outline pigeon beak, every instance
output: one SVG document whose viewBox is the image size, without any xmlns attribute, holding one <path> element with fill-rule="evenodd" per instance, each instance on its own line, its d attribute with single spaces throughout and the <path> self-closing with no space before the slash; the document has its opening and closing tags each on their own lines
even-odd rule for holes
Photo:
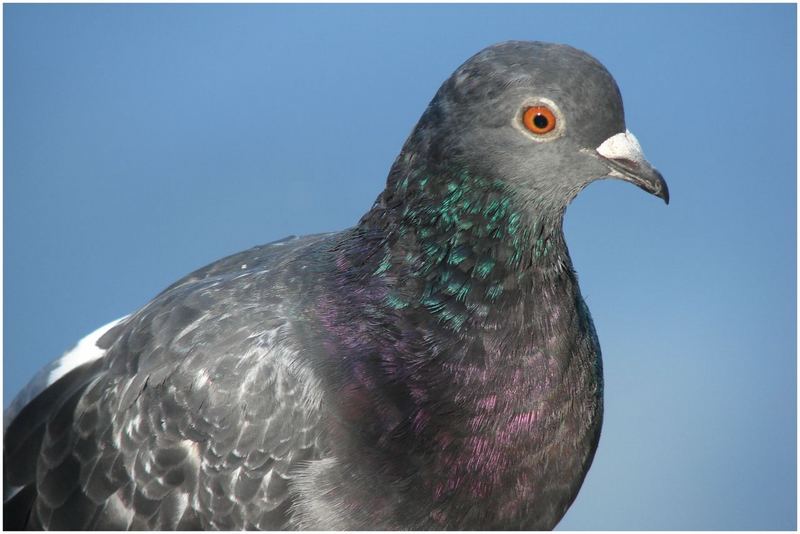
<svg viewBox="0 0 800 534">
<path fill-rule="evenodd" d="M 632 183 L 669 203 L 669 194 L 668 187 L 661 173 L 657 170 L 646 160 L 638 140 L 631 132 L 627 130 L 623 133 L 619 133 L 605 140 L 596 150 L 609 167 L 609 176 L 616 177 Z"/>
</svg>

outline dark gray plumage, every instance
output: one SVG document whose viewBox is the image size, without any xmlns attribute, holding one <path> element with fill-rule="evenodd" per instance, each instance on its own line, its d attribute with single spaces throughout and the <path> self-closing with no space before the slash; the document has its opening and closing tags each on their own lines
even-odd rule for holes
<svg viewBox="0 0 800 534">
<path fill-rule="evenodd" d="M 613 78 L 595 59 L 569 46 L 510 41 L 486 49 L 467 61 L 444 83 L 407 140 L 376 203 L 355 227 L 338 233 L 295 238 L 255 248 L 216 262 L 180 280 L 98 339 L 99 358 L 74 368 L 22 407 L 5 432 L 5 527 L 62 529 L 285 528 L 348 529 L 547 529 L 556 525 L 576 495 L 595 453 L 602 416 L 602 371 L 599 345 L 564 243 L 562 220 L 566 205 L 590 181 L 607 176 L 623 178 L 668 201 L 666 183 L 646 161 L 634 137 L 626 131 L 621 98 Z"/>
</svg>

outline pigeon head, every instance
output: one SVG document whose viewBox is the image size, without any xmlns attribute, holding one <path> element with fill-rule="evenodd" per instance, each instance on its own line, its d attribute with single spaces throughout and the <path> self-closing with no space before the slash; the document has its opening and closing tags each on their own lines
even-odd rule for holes
<svg viewBox="0 0 800 534">
<path fill-rule="evenodd" d="M 526 272 L 536 276 L 559 276 L 572 270 L 563 232 L 563 218 L 567 205 L 586 185 L 599 178 L 614 177 L 628 181 L 668 202 L 665 179 L 647 162 L 635 137 L 626 128 L 621 94 L 611 74 L 594 57 L 569 46 L 536 42 L 508 42 L 488 47 L 465 62 L 444 82 L 416 125 L 389 173 L 386 187 L 359 225 L 383 251 L 369 255 L 376 264 L 369 263 L 363 270 L 367 275 L 392 279 L 393 302 L 401 309 L 419 301 L 437 311 L 448 301 L 447 318 L 458 317 L 460 321 L 471 314 L 461 310 L 507 299 L 522 299 L 530 292 L 519 289 Z M 352 275 L 361 280 L 361 270 Z"/>
<path fill-rule="evenodd" d="M 450 168 L 466 169 L 474 175 L 501 180 L 514 196 L 516 201 L 538 215 L 558 217 L 579 191 L 597 178 L 614 177 L 631 182 L 668 202 L 668 188 L 660 173 L 647 162 L 636 139 L 626 128 L 621 94 L 611 74 L 593 57 L 572 47 L 550 43 L 516 41 L 503 43 L 486 48 L 461 65 L 441 87 L 408 140 L 405 150 Z"/>
</svg>

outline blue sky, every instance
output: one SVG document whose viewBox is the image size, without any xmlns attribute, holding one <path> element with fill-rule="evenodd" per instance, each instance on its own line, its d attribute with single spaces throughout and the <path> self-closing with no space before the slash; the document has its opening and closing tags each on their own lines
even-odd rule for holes
<svg viewBox="0 0 800 534">
<path fill-rule="evenodd" d="M 607 413 L 597 457 L 580 494 L 559 529 L 796 529 L 796 7 L 792 5 L 470 5 L 340 6 L 242 5 L 236 6 L 4 5 L 4 405 L 41 366 L 98 326 L 138 308 L 178 277 L 221 256 L 289 235 L 341 229 L 353 225 L 381 190 L 393 158 L 440 83 L 465 59 L 489 44 L 514 38 L 563 42 L 590 52 L 609 68 L 623 91 L 628 126 L 669 182 L 670 206 L 628 184 L 608 180 L 589 186 L 568 209 L 566 238 L 604 350 Z"/>
</svg>

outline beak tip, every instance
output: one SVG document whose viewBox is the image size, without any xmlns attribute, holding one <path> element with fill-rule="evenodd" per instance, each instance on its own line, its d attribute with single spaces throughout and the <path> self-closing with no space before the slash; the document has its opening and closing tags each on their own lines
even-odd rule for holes
<svg viewBox="0 0 800 534">
<path fill-rule="evenodd" d="M 656 182 L 659 186 L 659 191 L 657 192 L 657 196 L 663 199 L 666 205 L 669 205 L 670 197 L 668 185 L 659 171 L 652 169 L 656 175 Z"/>
<path fill-rule="evenodd" d="M 668 187 L 667 189 L 666 184 L 664 181 L 664 188 L 660 194 L 659 195 L 664 201 L 666 205 L 669 205 L 670 197 Z"/>
</svg>

